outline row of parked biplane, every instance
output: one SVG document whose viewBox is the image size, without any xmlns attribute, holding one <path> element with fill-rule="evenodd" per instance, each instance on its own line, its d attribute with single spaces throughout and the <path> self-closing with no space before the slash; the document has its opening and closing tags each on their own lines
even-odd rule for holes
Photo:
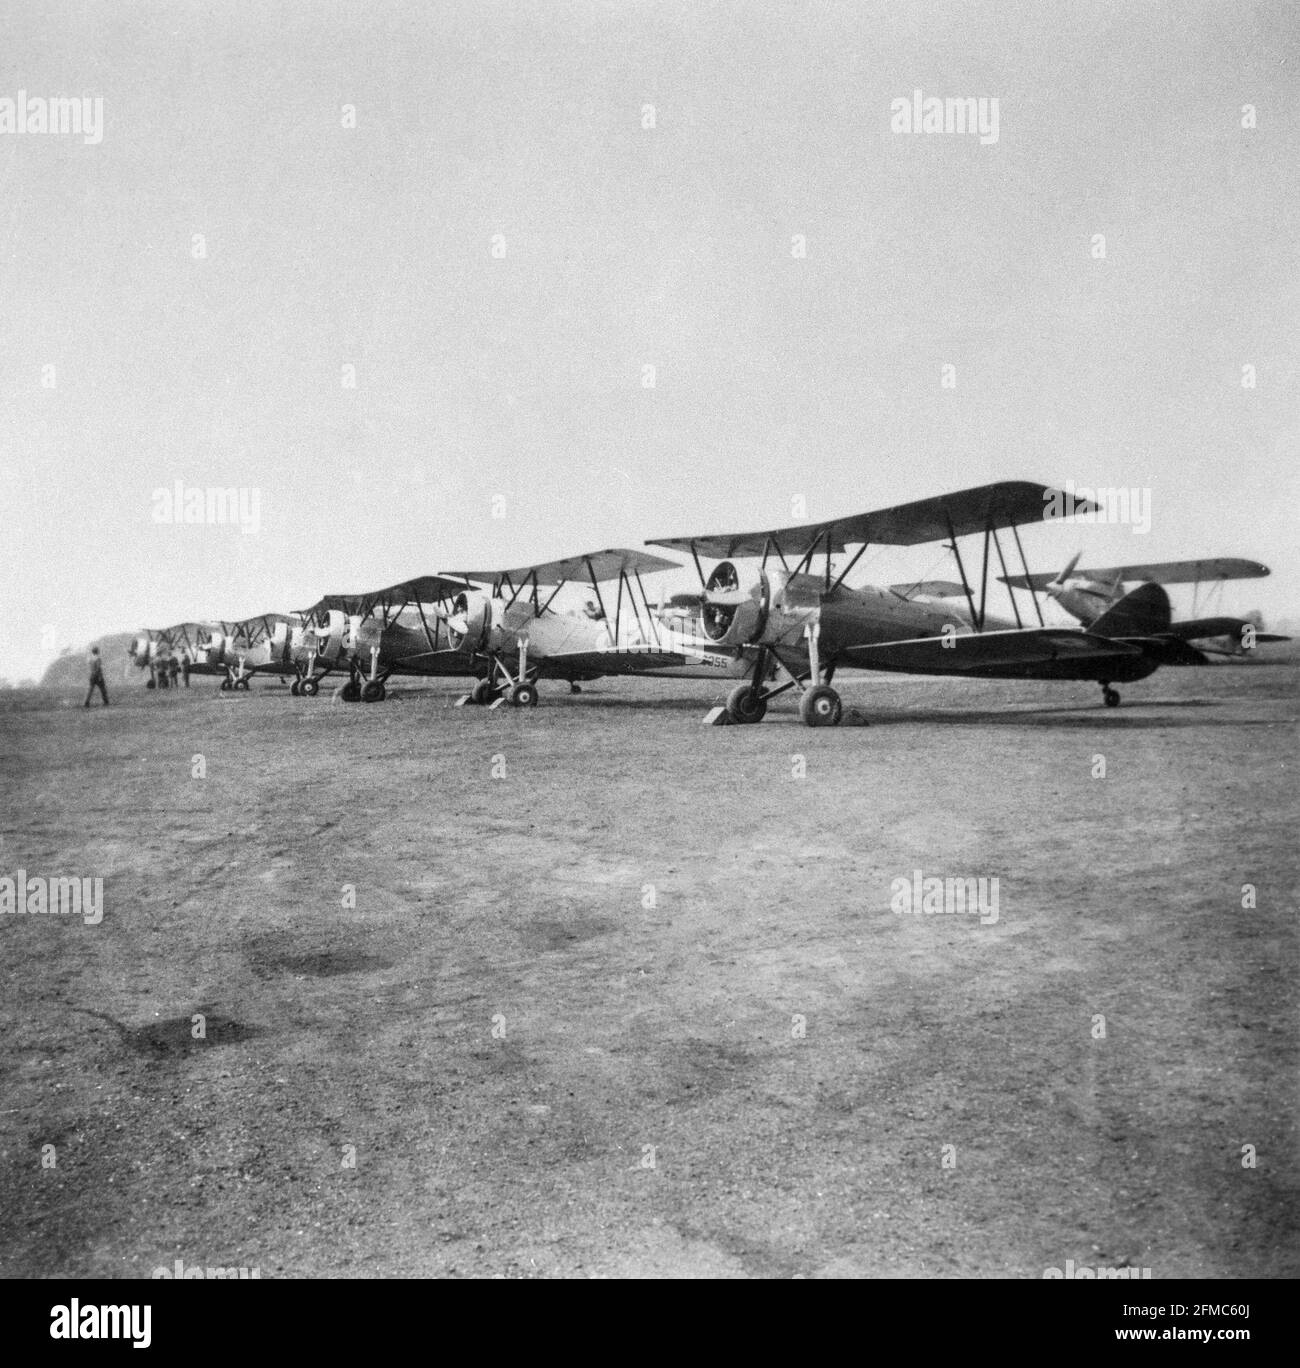
<svg viewBox="0 0 1300 1368">
<path fill-rule="evenodd" d="M 540 679 L 578 682 L 614 675 L 729 677 L 737 680 L 716 720 L 758 723 L 773 698 L 793 690 L 806 725 L 836 725 L 843 707 L 832 682 L 838 669 L 1097 682 L 1108 708 L 1120 703 L 1114 684 L 1140 680 L 1162 665 L 1203 665 L 1215 654 L 1243 654 L 1263 642 L 1285 640 L 1238 616 L 1203 616 L 1175 622 L 1165 583 L 1221 587 L 1224 581 L 1269 574 L 1258 561 L 1219 559 L 1078 569 L 1078 555 L 1058 574 L 1030 574 L 1018 530 L 1060 508 L 1059 492 L 1032 482 L 997 483 L 828 522 L 748 533 L 664 539 L 646 544 L 688 553 L 701 582 L 698 591 L 651 599 L 644 578 L 686 566 L 636 549 L 606 550 L 518 569 L 435 573 L 364 593 L 327 595 L 306 610 L 144 631 L 132 644 L 131 659 L 153 677 L 177 657 L 193 672 L 220 676 L 222 690 L 244 690 L 257 672 L 292 680 L 291 693 L 313 697 L 328 674 L 347 676 L 338 694 L 344 701 L 380 702 L 391 675 L 454 676 L 474 681 L 462 703 L 534 706 Z M 958 579 L 851 588 L 844 582 L 869 546 L 918 546 L 936 542 L 951 551 Z M 986 611 L 991 571 L 1006 589 L 1013 619 L 996 618 Z M 556 607 L 557 594 L 577 581 L 592 595 L 579 610 Z M 1059 603 L 1080 625 L 1048 625 L 1039 594 Z M 1009 533 L 1022 570 L 1009 572 L 1001 533 Z M 1073 513 L 1096 514 L 1098 505 L 1075 498 Z"/>
</svg>

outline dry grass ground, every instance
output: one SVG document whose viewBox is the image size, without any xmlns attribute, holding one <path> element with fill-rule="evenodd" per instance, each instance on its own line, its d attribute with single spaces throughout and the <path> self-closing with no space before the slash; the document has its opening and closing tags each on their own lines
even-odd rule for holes
<svg viewBox="0 0 1300 1368">
<path fill-rule="evenodd" d="M 1294 659 L 1158 674 L 1103 711 L 1094 686 L 985 684 L 878 677 L 845 686 L 875 725 L 810 732 L 784 707 L 759 728 L 702 729 L 712 686 L 610 681 L 572 699 L 551 685 L 536 712 L 453 710 L 449 686 L 405 686 L 376 707 L 292 698 L 276 684 L 221 696 L 210 679 L 176 695 L 116 685 L 112 710 L 82 712 L 79 696 L 9 695 L 0 722 L 4 767 L 2 873 L 103 876 L 103 924 L 3 916 L 0 1274 L 147 1276 L 157 1264 L 247 1265 L 273 1275 L 1017 1275 L 1078 1263 L 1151 1267 L 1152 1276 L 1297 1275 L 1297 663 Z M 999 921 L 891 912 L 891 880 L 924 874 L 999 878 Z"/>
</svg>

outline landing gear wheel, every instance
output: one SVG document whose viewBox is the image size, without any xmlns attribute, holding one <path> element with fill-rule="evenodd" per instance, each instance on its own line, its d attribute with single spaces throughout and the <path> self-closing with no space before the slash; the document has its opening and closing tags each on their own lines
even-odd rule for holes
<svg viewBox="0 0 1300 1368">
<path fill-rule="evenodd" d="M 339 696 L 342 701 L 352 703 L 360 701 L 362 694 L 361 685 L 355 680 L 350 680 L 340 687 Z"/>
<path fill-rule="evenodd" d="M 767 700 L 750 684 L 741 684 L 732 690 L 727 699 L 726 710 L 732 721 L 739 724 L 751 724 L 761 722 L 767 711 Z"/>
<path fill-rule="evenodd" d="M 301 680 L 295 679 L 290 685 L 290 690 L 291 696 L 299 696 L 301 689 Z"/>
<path fill-rule="evenodd" d="M 156 689 L 157 685 L 155 680 L 151 678 L 146 683 L 146 688 L 151 690 Z"/>
<path fill-rule="evenodd" d="M 470 699 L 473 704 L 485 706 L 494 701 L 500 695 L 490 679 L 481 679 L 475 685 L 471 692 Z"/>
<path fill-rule="evenodd" d="M 571 695 L 581 694 L 582 690 L 576 682 L 571 681 L 569 686 Z"/>
<path fill-rule="evenodd" d="M 1120 693 L 1112 687 L 1106 686 L 1103 689 L 1103 700 L 1106 707 L 1110 708 L 1114 708 L 1119 706 L 1121 699 Z"/>
<path fill-rule="evenodd" d="M 319 681 L 314 678 L 305 678 L 300 682 L 299 691 L 301 695 L 309 697 L 316 697 L 319 691 Z"/>
<path fill-rule="evenodd" d="M 219 686 L 220 691 L 224 692 L 226 691 L 230 691 L 232 687 L 232 682 L 228 679 L 223 679 Z"/>
<path fill-rule="evenodd" d="M 249 691 L 250 687 L 250 681 L 246 678 L 239 678 L 234 683 L 233 688 L 240 691 Z"/>
<path fill-rule="evenodd" d="M 517 684 L 512 688 L 510 698 L 512 704 L 517 707 L 531 707 L 536 706 L 538 699 L 538 691 L 534 685 L 525 682 Z"/>
<path fill-rule="evenodd" d="M 828 686 L 823 685 L 808 689 L 801 698 L 799 707 L 801 719 L 807 726 L 834 726 L 840 723 L 842 712 L 842 705 L 840 697 L 837 692 Z"/>
<path fill-rule="evenodd" d="M 362 701 L 369 703 L 382 701 L 386 695 L 385 685 L 380 681 L 367 681 L 362 688 L 360 696 Z"/>
</svg>

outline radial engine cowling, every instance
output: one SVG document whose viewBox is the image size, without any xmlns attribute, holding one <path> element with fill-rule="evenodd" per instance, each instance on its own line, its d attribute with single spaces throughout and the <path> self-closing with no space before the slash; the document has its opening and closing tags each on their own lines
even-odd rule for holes
<svg viewBox="0 0 1300 1368">
<path fill-rule="evenodd" d="M 731 561 L 723 561 L 716 566 L 707 579 L 701 614 L 701 629 L 707 638 L 720 644 L 741 645 L 756 641 L 764 632 L 770 604 L 770 584 L 767 574 L 761 570 L 743 586 L 740 573 Z"/>
<path fill-rule="evenodd" d="M 289 661 L 289 623 L 285 621 L 276 623 L 268 644 L 269 661 L 273 664 L 283 664 Z"/>
<path fill-rule="evenodd" d="M 450 648 L 471 655 L 485 649 L 492 626 L 491 600 L 487 595 L 478 593 L 471 595 L 462 592 L 456 596 L 445 619 Z"/>
<path fill-rule="evenodd" d="M 348 654 L 363 661 L 368 668 L 372 654 L 380 649 L 384 629 L 381 621 L 372 615 L 365 616 L 355 615 L 350 618 L 345 644 Z"/>
<path fill-rule="evenodd" d="M 228 640 L 227 634 L 218 628 L 205 628 L 196 649 L 200 659 L 211 665 L 217 665 L 222 663 Z"/>
</svg>

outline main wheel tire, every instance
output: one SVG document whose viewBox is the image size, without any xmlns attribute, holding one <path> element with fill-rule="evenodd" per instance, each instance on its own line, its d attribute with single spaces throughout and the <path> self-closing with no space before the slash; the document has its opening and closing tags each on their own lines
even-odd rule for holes
<svg viewBox="0 0 1300 1368">
<path fill-rule="evenodd" d="M 319 680 L 309 677 L 302 680 L 299 686 L 299 691 L 301 695 L 309 697 L 315 697 L 319 692 Z"/>
<path fill-rule="evenodd" d="M 1112 688 L 1106 687 L 1103 692 L 1103 700 L 1106 707 L 1110 708 L 1114 708 L 1119 706 L 1121 699 L 1119 692 Z"/>
<path fill-rule="evenodd" d="M 151 678 L 146 683 L 146 688 L 151 690 L 156 689 L 157 685 L 155 680 Z"/>
<path fill-rule="evenodd" d="M 222 680 L 219 686 L 220 691 L 230 691 L 232 687 L 231 681 L 227 678 Z"/>
<path fill-rule="evenodd" d="M 536 706 L 538 699 L 538 692 L 535 686 L 529 683 L 522 682 L 515 685 L 511 691 L 510 699 L 512 704 L 517 707 L 531 707 Z"/>
<path fill-rule="evenodd" d="M 367 681 L 361 689 L 361 701 L 369 703 L 383 701 L 386 695 L 385 685 L 380 681 Z"/>
<path fill-rule="evenodd" d="M 749 683 L 739 685 L 731 691 L 727 700 L 726 709 L 733 722 L 740 724 L 754 724 L 762 721 L 767 711 L 767 700 Z"/>
<path fill-rule="evenodd" d="M 290 684 L 290 690 L 291 696 L 300 696 L 302 680 L 296 679 Z"/>
<path fill-rule="evenodd" d="M 360 701 L 362 692 L 360 684 L 354 680 L 350 680 L 342 685 L 339 691 L 339 696 L 343 702 L 354 703 Z"/>
<path fill-rule="evenodd" d="M 799 705 L 801 719 L 807 726 L 833 726 L 839 724 L 842 714 L 842 703 L 839 695 L 833 688 L 823 685 L 806 690 Z"/>
<path fill-rule="evenodd" d="M 485 706 L 492 702 L 498 695 L 490 679 L 481 679 L 475 685 L 471 692 L 470 699 L 473 704 Z"/>
<path fill-rule="evenodd" d="M 250 687 L 250 681 L 246 678 L 241 678 L 236 680 L 233 687 L 237 690 L 242 691 L 249 691 Z"/>
<path fill-rule="evenodd" d="M 570 695 L 582 694 L 582 689 L 576 682 L 570 681 Z"/>
</svg>

